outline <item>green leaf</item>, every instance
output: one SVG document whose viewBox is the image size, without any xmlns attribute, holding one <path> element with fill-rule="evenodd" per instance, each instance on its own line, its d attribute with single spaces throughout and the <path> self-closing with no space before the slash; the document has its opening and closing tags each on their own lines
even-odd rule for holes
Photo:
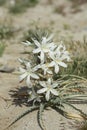
<svg viewBox="0 0 87 130">
<path fill-rule="evenodd" d="M 39 126 L 40 126 L 42 130 L 46 130 L 42 116 L 42 114 L 44 110 L 45 105 L 41 103 L 39 108 L 38 115 L 38 120 Z"/>
<path fill-rule="evenodd" d="M 15 119 L 5 130 L 10 127 L 14 124 L 19 120 L 24 117 L 24 116 L 37 109 L 38 109 L 38 106 L 32 106 L 31 108 L 30 106 L 28 110 L 27 110 Z"/>
</svg>

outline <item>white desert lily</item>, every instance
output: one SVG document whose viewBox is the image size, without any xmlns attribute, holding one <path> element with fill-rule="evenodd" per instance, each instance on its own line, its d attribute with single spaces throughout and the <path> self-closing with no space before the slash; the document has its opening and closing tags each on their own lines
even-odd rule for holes
<svg viewBox="0 0 87 130">
<path fill-rule="evenodd" d="M 43 88 L 37 91 L 38 94 L 45 93 L 46 91 L 46 93 L 45 97 L 48 102 L 50 98 L 50 93 L 56 96 L 58 96 L 58 91 L 55 89 L 58 85 L 58 83 L 52 83 L 51 79 L 49 78 L 47 82 L 43 81 L 40 81 L 40 84 Z"/>
<path fill-rule="evenodd" d="M 64 58 L 64 60 L 67 59 L 65 60 L 70 61 L 70 55 L 68 51 L 66 49 L 65 44 L 64 46 L 63 41 L 59 42 L 62 43 L 57 47 L 56 52 L 56 53 L 60 52 L 61 54 L 62 61 Z"/>
<path fill-rule="evenodd" d="M 20 77 L 20 81 L 24 80 L 26 77 L 26 82 L 28 86 L 31 86 L 31 79 L 30 81 L 31 78 L 38 79 L 39 79 L 39 76 L 36 74 L 35 73 L 36 69 L 32 68 L 31 67 L 30 62 L 28 62 L 24 65 L 26 65 L 26 69 L 20 67 L 19 69 L 21 73 Z"/>
<path fill-rule="evenodd" d="M 43 62 L 44 62 L 45 57 L 45 53 L 49 52 L 52 47 L 53 49 L 55 45 L 54 44 L 52 41 L 52 34 L 51 36 L 47 38 L 45 37 L 43 37 L 41 43 L 36 40 L 33 39 L 34 42 L 37 47 L 37 48 L 33 50 L 34 55 L 36 53 L 40 53 L 40 57 L 39 57 L 42 63 Z"/>
<path fill-rule="evenodd" d="M 70 58 L 69 55 L 68 51 L 65 50 L 65 46 L 63 46 L 62 44 L 58 46 L 55 51 L 49 53 L 51 54 L 49 54 L 50 56 L 53 61 L 50 63 L 50 67 L 53 67 L 54 65 L 55 69 L 55 73 L 58 73 L 59 71 L 59 66 L 61 66 L 65 68 L 68 66 L 64 63 L 65 60 L 69 61 Z"/>
<path fill-rule="evenodd" d="M 46 75 L 48 72 L 48 74 L 52 74 L 52 71 L 50 69 L 50 63 L 46 63 L 44 64 L 40 64 L 36 66 L 36 69 L 42 69 L 44 71 L 44 75 Z"/>
</svg>

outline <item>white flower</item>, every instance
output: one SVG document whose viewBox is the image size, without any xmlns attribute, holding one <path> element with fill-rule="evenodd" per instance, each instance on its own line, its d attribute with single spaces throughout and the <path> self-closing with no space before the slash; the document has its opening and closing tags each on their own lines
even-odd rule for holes
<svg viewBox="0 0 87 130">
<path fill-rule="evenodd" d="M 50 64 L 48 63 L 44 63 L 46 64 L 40 64 L 36 66 L 36 70 L 37 69 L 41 68 L 44 72 L 44 74 L 45 76 L 48 72 L 48 74 L 52 74 L 52 72 L 49 67 L 50 67 Z"/>
<path fill-rule="evenodd" d="M 43 61 L 44 63 L 45 57 L 45 53 L 48 53 L 52 47 L 53 49 L 54 47 L 55 46 L 53 42 L 51 42 L 52 36 L 52 34 L 50 37 L 46 38 L 47 37 L 42 37 L 42 39 L 41 43 L 36 40 L 33 39 L 34 42 L 37 47 L 37 48 L 33 50 L 34 55 L 36 53 L 40 53 L 40 57 L 39 57 L 42 63 Z"/>
<path fill-rule="evenodd" d="M 24 80 L 26 77 L 26 82 L 28 86 L 31 86 L 31 80 L 30 82 L 31 78 L 38 79 L 39 79 L 39 76 L 33 72 L 37 71 L 35 70 L 37 69 L 31 68 L 30 62 L 28 62 L 24 65 L 26 65 L 26 68 L 25 69 L 20 67 L 19 69 L 22 74 L 20 76 L 20 81 Z"/>
<path fill-rule="evenodd" d="M 61 66 L 65 68 L 68 66 L 64 63 L 65 60 L 69 61 L 70 59 L 69 52 L 67 51 L 66 50 L 64 45 L 61 44 L 56 48 L 57 49 L 52 52 L 49 53 L 51 54 L 49 54 L 52 60 L 54 60 L 50 63 L 50 67 L 53 67 L 54 65 L 55 69 L 55 73 L 58 73 L 59 71 L 59 66 Z"/>
<path fill-rule="evenodd" d="M 46 95 L 45 95 L 47 102 L 50 98 L 50 93 L 51 93 L 56 96 L 58 96 L 58 91 L 53 88 L 56 88 L 58 85 L 58 83 L 52 83 L 51 79 L 49 78 L 47 82 L 43 81 L 40 81 L 40 84 L 43 88 L 37 91 L 38 95 L 39 94 L 46 92 Z"/>
<path fill-rule="evenodd" d="M 67 59 L 65 60 L 70 61 L 70 55 L 68 51 L 66 49 L 65 44 L 64 46 L 63 41 L 59 42 L 62 43 L 57 47 L 56 52 L 56 53 L 60 52 L 61 54 L 62 61 L 63 60 Z"/>
</svg>

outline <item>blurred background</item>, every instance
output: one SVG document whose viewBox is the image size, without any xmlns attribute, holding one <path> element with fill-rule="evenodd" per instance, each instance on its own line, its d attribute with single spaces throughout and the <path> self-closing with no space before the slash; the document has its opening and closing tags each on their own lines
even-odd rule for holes
<svg viewBox="0 0 87 130">
<path fill-rule="evenodd" d="M 73 61 L 71 65 L 69 65 L 69 67 L 66 72 L 65 72 L 66 70 L 62 70 L 62 73 L 67 73 L 71 73 L 84 76 L 87 77 L 87 68 L 86 70 L 87 64 L 87 40 L 86 42 L 87 36 L 87 0 L 0 0 L 0 64 L 12 64 L 17 66 L 18 63 L 15 61 L 20 54 L 23 50 L 23 46 L 21 44 L 22 41 L 30 40 L 33 35 L 34 37 L 36 32 L 38 35 L 43 34 L 42 32 L 54 33 L 54 41 L 58 42 L 61 40 L 63 40 L 71 54 Z M 14 60 L 13 58 L 14 55 Z"/>
</svg>

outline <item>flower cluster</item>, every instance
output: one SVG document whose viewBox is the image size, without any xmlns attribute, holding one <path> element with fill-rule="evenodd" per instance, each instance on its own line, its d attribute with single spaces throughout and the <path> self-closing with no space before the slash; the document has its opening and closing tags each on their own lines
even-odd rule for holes
<svg viewBox="0 0 87 130">
<path fill-rule="evenodd" d="M 66 61 L 68 62 L 70 61 L 70 57 L 69 53 L 66 49 L 65 46 L 61 40 L 60 43 L 58 45 L 54 43 L 52 39 L 53 37 L 53 35 L 52 35 L 48 37 L 42 37 L 41 41 L 35 40 L 37 39 L 32 39 L 34 46 L 31 45 L 33 44 L 28 41 L 22 43 L 27 46 L 32 46 L 33 48 L 32 52 L 31 50 L 32 58 L 32 59 L 26 61 L 22 60 L 19 60 L 23 63 L 24 67 L 20 67 L 19 70 L 21 74 L 20 77 L 20 81 L 26 79 L 27 86 L 34 89 L 35 86 L 35 93 L 39 96 L 40 94 L 43 98 L 44 96 L 48 102 L 50 100 L 52 96 L 58 96 L 58 83 L 57 83 L 54 81 L 53 81 L 52 77 L 55 73 L 58 74 L 60 66 L 66 68 L 67 66 Z M 34 59 L 33 56 L 37 58 L 39 60 L 35 60 L 35 64 L 33 60 Z M 36 80 L 37 85 L 34 86 L 33 83 L 35 83 Z"/>
</svg>

